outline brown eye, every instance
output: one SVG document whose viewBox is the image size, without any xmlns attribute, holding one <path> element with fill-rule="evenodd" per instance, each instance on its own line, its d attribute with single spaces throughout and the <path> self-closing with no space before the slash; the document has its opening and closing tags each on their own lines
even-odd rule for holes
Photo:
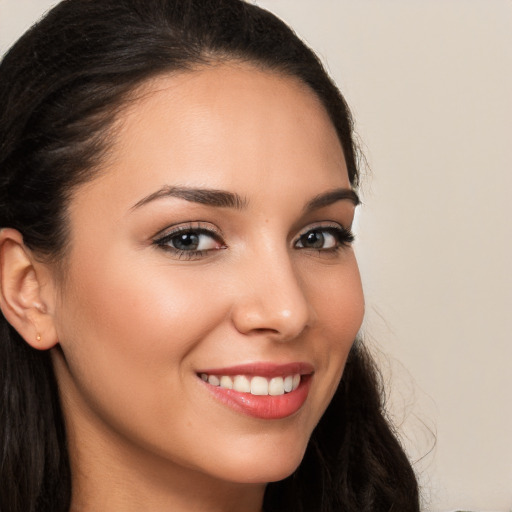
<svg viewBox="0 0 512 512">
<path fill-rule="evenodd" d="M 339 247 L 346 245 L 350 245 L 354 240 L 354 235 L 347 229 L 341 226 L 337 227 L 331 226 L 326 227 L 317 227 L 301 234 L 294 246 L 300 249 L 314 249 L 322 251 L 336 250 Z"/>
<path fill-rule="evenodd" d="M 192 228 L 188 227 L 171 231 L 155 241 L 155 244 L 167 250 L 182 253 L 200 253 L 223 248 L 222 242 L 217 234 L 206 229 L 200 228 Z"/>
<path fill-rule="evenodd" d="M 182 233 L 175 235 L 169 239 L 167 243 L 171 244 L 175 248 L 179 250 L 198 250 L 201 242 L 201 235 L 195 233 L 190 232 L 186 233 Z"/>
<path fill-rule="evenodd" d="M 331 238 L 334 240 L 333 236 L 328 233 L 326 237 L 322 231 L 318 230 L 314 230 L 307 233 L 303 235 L 299 238 L 302 247 L 307 248 L 314 248 L 316 249 L 325 248 L 324 246 L 326 242 L 326 238 Z"/>
</svg>

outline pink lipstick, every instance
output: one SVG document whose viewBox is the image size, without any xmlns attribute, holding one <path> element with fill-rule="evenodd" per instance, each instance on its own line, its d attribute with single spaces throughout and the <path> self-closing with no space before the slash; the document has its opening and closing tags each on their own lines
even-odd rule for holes
<svg viewBox="0 0 512 512">
<path fill-rule="evenodd" d="M 307 363 L 290 363 L 281 365 L 266 363 L 253 363 L 225 368 L 217 368 L 203 369 L 197 373 L 209 391 L 221 402 L 237 411 L 250 416 L 263 419 L 280 419 L 290 416 L 299 410 L 307 399 L 314 367 Z"/>
</svg>

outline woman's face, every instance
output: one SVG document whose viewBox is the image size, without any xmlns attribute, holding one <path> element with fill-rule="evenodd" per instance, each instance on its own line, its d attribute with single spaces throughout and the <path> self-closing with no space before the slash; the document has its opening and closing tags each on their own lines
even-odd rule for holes
<svg viewBox="0 0 512 512">
<path fill-rule="evenodd" d="M 339 383 L 348 354 L 363 317 L 363 300 L 360 278 L 349 235 L 355 207 L 343 154 L 331 121 L 315 95 L 299 81 L 242 65 L 218 66 L 179 75 L 161 77 L 144 86 L 137 99 L 118 119 L 115 141 L 97 178 L 77 190 L 69 205 L 70 245 L 53 315 L 62 351 L 53 349 L 53 359 L 63 398 L 73 454 L 77 451 L 96 460 L 133 461 L 130 471 L 149 470 L 152 461 L 169 470 L 238 483 L 262 483 L 284 478 L 298 466 L 310 436 Z"/>
</svg>

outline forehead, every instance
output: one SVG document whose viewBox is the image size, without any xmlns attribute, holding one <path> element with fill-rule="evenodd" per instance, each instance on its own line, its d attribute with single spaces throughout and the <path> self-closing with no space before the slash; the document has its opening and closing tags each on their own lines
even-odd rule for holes
<svg viewBox="0 0 512 512">
<path fill-rule="evenodd" d="M 131 185 L 133 203 L 162 185 L 200 186 L 222 189 L 233 188 L 243 195 L 251 195 L 265 183 L 267 192 L 282 194 L 285 181 L 312 193 L 311 187 L 320 189 L 349 185 L 343 153 L 335 130 L 321 102 L 309 87 L 295 78 L 259 69 L 246 64 L 231 63 L 211 66 L 189 72 L 161 76 L 148 82 L 137 90 L 133 100 L 120 116 L 114 131 L 114 141 L 101 179 Z"/>
</svg>

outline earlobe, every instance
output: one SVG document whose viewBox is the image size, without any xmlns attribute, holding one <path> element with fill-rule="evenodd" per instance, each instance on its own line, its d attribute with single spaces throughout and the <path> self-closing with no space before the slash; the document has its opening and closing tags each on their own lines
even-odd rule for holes
<svg viewBox="0 0 512 512">
<path fill-rule="evenodd" d="M 31 252 L 24 244 L 22 235 L 16 230 L 9 228 L 0 230 L 0 307 L 6 319 L 26 341 L 32 347 L 41 350 L 52 348 L 57 342 L 56 332 L 52 316 L 47 304 L 42 299 L 42 289 L 43 283 L 40 269 Z"/>
</svg>

